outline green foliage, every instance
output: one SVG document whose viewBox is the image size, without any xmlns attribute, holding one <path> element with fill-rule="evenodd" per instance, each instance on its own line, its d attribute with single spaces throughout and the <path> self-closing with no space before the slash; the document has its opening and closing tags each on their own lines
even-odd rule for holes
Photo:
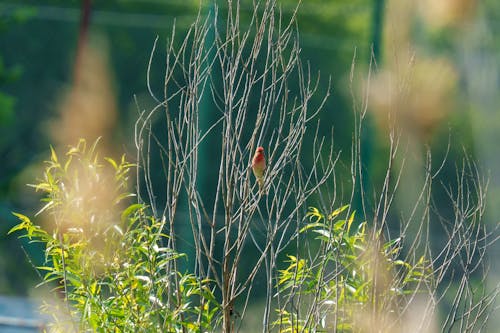
<svg viewBox="0 0 500 333">
<path fill-rule="evenodd" d="M 275 326 L 279 326 L 280 328 L 279 332 L 284 333 L 293 333 L 300 332 L 309 333 L 310 331 L 305 324 L 305 320 L 297 318 L 297 313 L 289 312 L 285 310 L 278 310 L 279 321 L 277 319 L 274 323 Z"/>
<path fill-rule="evenodd" d="M 290 255 L 288 268 L 279 271 L 277 287 L 282 296 L 288 295 L 289 301 L 278 310 L 279 318 L 273 324 L 279 328 L 280 332 L 337 331 L 354 331 L 361 326 L 360 320 L 368 322 L 372 319 L 374 325 L 382 325 L 386 317 L 403 311 L 406 300 L 418 293 L 424 291 L 424 287 L 433 281 L 429 262 L 423 256 L 415 260 L 402 259 L 402 243 L 400 237 L 383 243 L 380 229 L 369 234 L 366 221 L 354 228 L 355 212 L 350 213 L 347 219 L 337 219 L 350 206 L 344 206 L 327 215 L 312 207 L 307 214 L 308 222 L 299 232 L 305 236 L 308 244 L 317 246 L 319 252 L 313 257 L 298 258 Z M 301 307 L 307 299 L 314 304 L 314 313 L 301 313 Z M 293 310 L 287 311 L 287 306 Z"/>
<path fill-rule="evenodd" d="M 20 77 L 23 71 L 21 66 L 17 64 L 12 66 L 6 66 L 2 52 L 0 55 L 0 125 L 3 126 L 8 125 L 12 122 L 14 115 L 14 110 L 16 98 L 10 94 L 3 91 L 7 84 L 17 81 Z M 22 23 L 29 19 L 33 14 L 32 8 L 28 7 L 22 7 L 12 11 L 11 17 L 0 16 L 0 33 L 3 33 L 17 24 Z"/>
<path fill-rule="evenodd" d="M 52 148 L 51 157 L 46 166 L 43 179 L 32 187 L 44 193 L 44 205 L 36 215 L 45 216 L 45 226 L 37 225 L 26 216 L 15 213 L 21 222 L 8 233 L 20 231 L 33 242 L 42 242 L 45 246 L 45 265 L 37 268 L 45 272 L 43 284 L 55 285 L 55 291 L 63 292 L 65 305 L 46 305 L 45 310 L 56 314 L 56 329 L 71 326 L 79 331 L 122 332 L 170 332 L 212 330 L 219 307 L 211 288 L 212 281 L 199 279 L 191 274 L 182 274 L 174 269 L 176 262 L 184 256 L 168 246 L 169 236 L 163 233 L 165 220 L 159 220 L 149 215 L 147 207 L 137 203 L 123 205 L 131 195 L 127 192 L 129 172 L 135 166 L 122 157 L 119 162 L 109 158 L 100 158 L 96 150 L 97 142 L 89 147 L 84 139 L 69 150 L 63 162 Z"/>
</svg>

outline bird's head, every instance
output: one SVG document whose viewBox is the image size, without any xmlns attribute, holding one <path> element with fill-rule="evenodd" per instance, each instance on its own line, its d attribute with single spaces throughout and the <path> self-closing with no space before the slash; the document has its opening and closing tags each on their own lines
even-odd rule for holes
<svg viewBox="0 0 500 333">
<path fill-rule="evenodd" d="M 263 154 L 264 152 L 264 148 L 259 146 L 258 148 L 257 146 L 256 153 L 259 154 Z"/>
</svg>

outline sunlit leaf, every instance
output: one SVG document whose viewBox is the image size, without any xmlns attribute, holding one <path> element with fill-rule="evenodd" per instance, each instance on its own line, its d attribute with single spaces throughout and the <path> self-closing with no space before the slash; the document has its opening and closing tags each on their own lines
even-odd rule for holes
<svg viewBox="0 0 500 333">
<path fill-rule="evenodd" d="M 330 219 L 330 220 L 334 218 L 346 210 L 349 206 L 350 205 L 345 205 L 339 208 L 338 208 L 332 212 L 328 215 L 328 219 Z"/>
<path fill-rule="evenodd" d="M 309 223 L 305 226 L 299 230 L 299 233 L 302 233 L 310 229 L 315 228 L 327 228 L 327 227 L 324 223 L 318 222 L 312 222 L 314 223 Z"/>
<path fill-rule="evenodd" d="M 144 208 L 144 205 L 140 204 L 133 204 L 129 206 L 122 212 L 121 217 L 121 221 L 124 222 L 132 215 L 136 212 Z"/>
</svg>

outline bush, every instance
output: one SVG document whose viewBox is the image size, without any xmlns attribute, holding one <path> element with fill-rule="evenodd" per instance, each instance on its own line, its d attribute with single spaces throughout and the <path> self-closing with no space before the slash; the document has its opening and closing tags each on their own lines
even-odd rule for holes
<svg viewBox="0 0 500 333">
<path fill-rule="evenodd" d="M 55 285 L 54 290 L 63 297 L 64 304 L 45 304 L 45 311 L 53 315 L 56 321 L 53 325 L 57 330 L 68 327 L 80 332 L 84 331 L 157 332 L 163 331 L 174 332 L 211 330 L 215 322 L 215 314 L 219 308 L 212 291 L 211 281 L 198 279 L 194 275 L 166 269 L 184 256 L 165 246 L 169 236 L 163 233 L 165 220 L 157 220 L 149 215 L 147 206 L 136 203 L 126 206 L 125 201 L 133 195 L 127 191 L 130 171 L 135 166 L 127 162 L 124 156 L 119 162 L 109 158 L 100 159 L 95 144 L 88 148 L 85 140 L 80 140 L 79 144 L 69 150 L 65 160 L 60 160 L 54 149 L 46 166 L 43 180 L 32 186 L 45 194 L 42 200 L 45 204 L 36 215 L 47 218 L 43 227 L 32 222 L 28 217 L 15 213 L 21 222 L 8 232 L 22 231 L 32 242 L 42 242 L 45 246 L 45 265 L 37 268 L 45 272 L 43 284 Z M 170 284 L 174 280 L 178 283 L 174 286 Z"/>
<path fill-rule="evenodd" d="M 314 258 L 298 258 L 289 254 L 289 267 L 279 271 L 277 288 L 282 298 L 286 300 L 278 311 L 279 318 L 274 324 L 278 327 L 280 332 L 347 331 L 355 331 L 361 327 L 372 328 L 389 327 L 394 324 L 394 314 L 402 313 L 408 302 L 407 296 L 411 297 L 417 293 L 426 290 L 423 286 L 432 283 L 433 275 L 431 263 L 422 256 L 411 263 L 402 259 L 402 243 L 400 238 L 384 242 L 379 229 L 369 233 L 367 223 L 363 222 L 354 228 L 355 213 L 353 212 L 345 219 L 338 219 L 339 215 L 350 207 L 346 205 L 324 216 L 317 208 L 311 208 L 307 214 L 309 221 L 298 233 L 308 236 L 315 235 L 313 243 L 318 250 Z M 292 307 L 290 312 L 285 309 Z"/>
</svg>

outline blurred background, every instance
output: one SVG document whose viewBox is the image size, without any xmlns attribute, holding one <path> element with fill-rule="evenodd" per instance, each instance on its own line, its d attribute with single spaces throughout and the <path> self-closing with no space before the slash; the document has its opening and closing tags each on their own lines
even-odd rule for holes
<svg viewBox="0 0 500 333">
<path fill-rule="evenodd" d="M 418 0 L 410 1 L 388 0 L 304 0 L 298 14 L 298 27 L 304 63 L 309 62 L 313 71 L 321 71 L 322 77 L 332 76 L 333 91 L 321 116 L 321 130 L 328 136 L 333 125 L 336 149 L 346 151 L 340 158 L 349 167 L 353 130 L 353 107 L 360 108 L 362 95 L 368 98 L 368 112 L 362 142 L 363 166 L 367 173 L 369 186 L 380 184 L 387 164 L 385 158 L 380 158 L 387 150 L 388 128 L 392 114 L 397 114 L 397 127 L 401 129 L 408 144 L 409 160 L 401 187 L 409 192 L 396 200 L 400 211 L 409 206 L 421 175 L 412 162 L 424 160 L 426 148 L 430 148 L 437 162 L 449 152 L 441 177 L 444 184 L 454 182 L 455 169 L 464 155 L 476 160 L 483 173 L 490 179 L 486 223 L 497 226 L 500 209 L 500 93 L 500 3 L 496 0 Z M 147 67 L 154 40 L 159 35 L 157 54 L 153 59 L 151 78 L 153 91 L 162 91 L 163 51 L 174 24 L 180 37 L 198 15 L 200 0 L 10 0 L 0 1 L 0 296 L 35 297 L 41 292 L 34 287 L 41 281 L 33 267 L 43 262 L 42 247 L 5 233 L 18 222 L 11 212 L 20 212 L 28 215 L 40 208 L 39 197 L 26 184 L 33 183 L 40 174 L 42 162 L 47 159 L 50 145 L 64 148 L 82 136 L 92 141 L 101 135 L 108 155 L 118 156 L 125 152 L 133 159 L 133 126 L 138 114 L 136 100 L 144 109 L 155 104 L 149 96 L 146 81 Z M 280 0 L 284 17 L 293 15 L 297 1 Z M 242 1 L 242 15 L 252 15 L 251 1 Z M 492 287 L 498 283 L 498 261 L 493 261 Z M 211 10 L 212 1 L 202 1 L 201 14 Z M 349 79 L 353 60 L 355 64 L 353 85 Z M 319 97 L 326 91 L 326 85 L 319 88 Z M 219 1 L 220 9 L 224 11 L 224 1 Z M 352 93 L 360 98 L 353 103 Z"/>
</svg>

